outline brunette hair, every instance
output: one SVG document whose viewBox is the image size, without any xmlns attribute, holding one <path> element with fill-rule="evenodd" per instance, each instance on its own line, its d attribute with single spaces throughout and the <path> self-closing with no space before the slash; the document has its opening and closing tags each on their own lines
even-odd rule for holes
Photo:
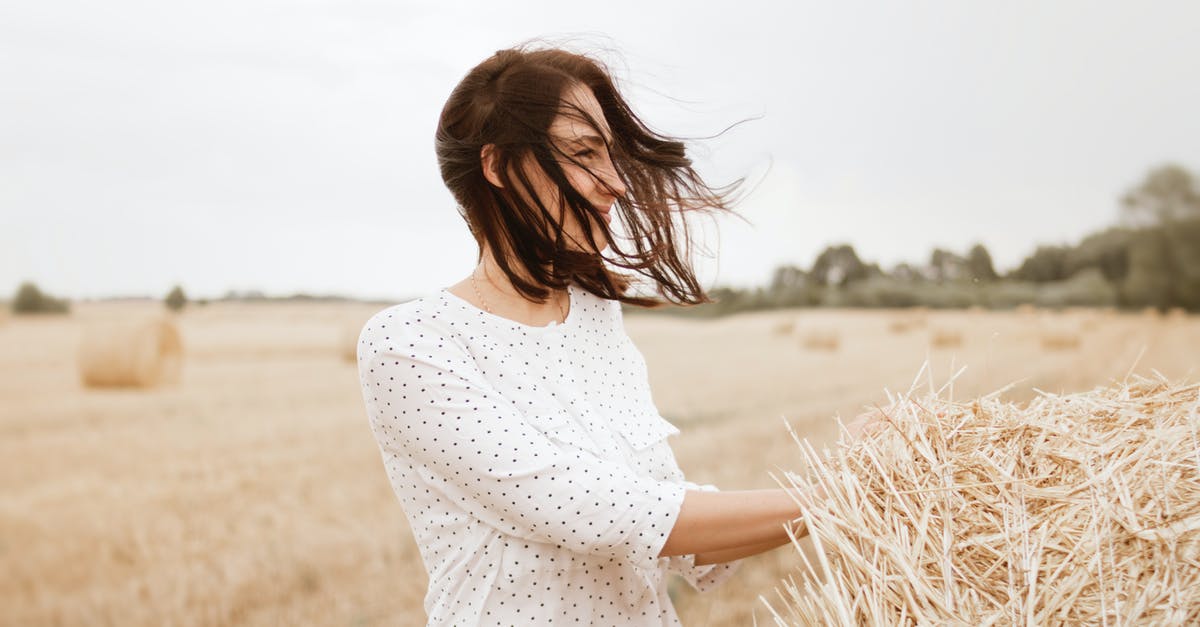
<svg viewBox="0 0 1200 627">
<path fill-rule="evenodd" d="M 634 113 L 618 91 L 605 64 L 596 58 L 556 48 L 537 48 L 526 44 L 497 52 L 471 70 L 453 90 L 439 117 L 435 142 L 440 172 L 478 244 L 480 260 L 486 243 L 516 290 L 532 300 L 544 303 L 550 288 L 561 289 L 573 281 L 599 297 L 642 306 L 658 306 L 666 303 L 652 298 L 626 295 L 632 277 L 606 268 L 604 261 L 651 279 L 658 294 L 681 306 L 712 302 L 698 282 L 690 263 L 691 245 L 685 211 L 732 212 L 732 194 L 743 179 L 717 189 L 706 184 L 692 167 L 683 141 L 651 131 Z M 570 185 L 558 161 L 563 157 L 587 168 L 558 149 L 547 133 L 554 118 L 568 109 L 596 129 L 602 128 L 587 113 L 563 100 L 566 91 L 580 84 L 591 89 L 611 130 L 610 158 L 627 192 L 617 196 L 613 211 L 622 216 L 633 250 L 621 250 L 600 213 Z M 566 248 L 562 228 L 532 192 L 533 206 L 513 190 L 511 170 L 525 190 L 534 190 L 521 165 L 531 158 L 558 187 L 563 206 L 575 214 L 593 251 L 600 249 L 592 237 L 592 226 L 599 225 L 608 239 L 611 256 Z M 480 152 L 488 144 L 494 145 L 495 173 L 504 185 L 496 187 L 486 179 Z M 604 178 L 587 169 L 599 182 Z"/>
</svg>

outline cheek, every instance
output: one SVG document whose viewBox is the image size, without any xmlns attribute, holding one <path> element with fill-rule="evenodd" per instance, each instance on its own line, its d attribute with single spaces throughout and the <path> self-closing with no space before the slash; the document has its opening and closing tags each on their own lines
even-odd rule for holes
<svg viewBox="0 0 1200 627">
<path fill-rule="evenodd" d="M 584 170 L 576 166 L 569 166 L 563 169 L 568 181 L 576 191 L 580 193 L 585 199 L 590 198 L 592 190 L 594 186 L 594 181 L 591 176 Z"/>
</svg>

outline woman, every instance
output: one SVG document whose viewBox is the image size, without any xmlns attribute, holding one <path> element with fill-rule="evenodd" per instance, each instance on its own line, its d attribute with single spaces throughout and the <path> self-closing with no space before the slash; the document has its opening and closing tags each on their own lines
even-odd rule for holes
<svg viewBox="0 0 1200 627">
<path fill-rule="evenodd" d="M 699 591 L 710 590 L 733 574 L 739 559 L 789 543 L 786 524 L 798 517 L 797 495 L 784 490 L 723 491 L 685 481 L 666 438 L 680 431 L 659 415 L 652 401 L 644 360 L 623 329 L 621 302 L 649 306 L 663 301 L 627 294 L 632 279 L 610 265 L 645 276 L 661 296 L 680 305 L 709 302 L 688 263 L 686 223 L 673 219 L 684 211 L 729 211 L 729 189 L 713 190 L 692 169 L 682 143 L 653 133 L 633 114 L 602 64 L 585 56 L 554 49 L 520 48 L 498 52 L 469 72 L 453 91 L 438 121 L 436 148 L 442 176 L 479 246 L 478 264 L 468 277 L 437 293 L 380 311 L 363 328 L 358 351 L 364 399 L 389 477 L 406 513 L 430 579 L 424 605 L 431 625 L 523 624 L 677 625 L 678 619 L 667 593 L 666 573 L 677 572 Z M 625 250 L 610 228 L 619 217 L 629 236 Z M 682 228 L 683 252 L 677 250 L 676 231 Z"/>
</svg>

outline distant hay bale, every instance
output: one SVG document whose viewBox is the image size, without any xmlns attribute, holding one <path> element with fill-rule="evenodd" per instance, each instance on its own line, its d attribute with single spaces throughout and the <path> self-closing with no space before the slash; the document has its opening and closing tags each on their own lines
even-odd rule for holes
<svg viewBox="0 0 1200 627">
<path fill-rule="evenodd" d="M 1081 343 L 1081 333 L 1076 329 L 1066 325 L 1054 325 L 1043 328 L 1039 334 L 1042 348 L 1048 350 L 1069 350 L 1078 348 Z"/>
<path fill-rule="evenodd" d="M 961 346 L 963 342 L 963 334 L 962 330 L 956 327 L 946 326 L 935 326 L 930 333 L 930 345 L 939 348 L 948 348 Z"/>
<path fill-rule="evenodd" d="M 1181 307 L 1172 307 L 1167 311 L 1165 316 L 1168 321 L 1173 322 L 1179 322 L 1187 319 L 1188 311 Z"/>
<path fill-rule="evenodd" d="M 840 335 L 836 329 L 830 329 L 818 328 L 807 330 L 802 337 L 801 344 L 807 350 L 836 351 L 840 348 Z"/>
<path fill-rule="evenodd" d="M 933 395 L 917 400 L 899 396 L 883 409 L 884 422 L 855 441 L 843 437 L 833 449 L 819 453 L 810 443 L 801 441 L 802 473 L 784 473 L 789 489 L 819 485 L 826 496 L 819 501 L 798 497 L 816 560 L 799 551 L 805 567 L 781 583 L 779 611 L 763 596 L 778 625 L 1200 625 L 1200 471 L 1196 435 L 1200 428 L 1200 386 L 1137 378 L 1113 386 L 1071 395 L 1044 394 L 1024 406 L 999 401 L 999 392 L 962 404 Z"/>
<path fill-rule="evenodd" d="M 795 329 L 796 323 L 794 319 L 789 319 L 777 323 L 773 328 L 773 334 L 776 335 L 784 336 L 792 334 Z"/>
<path fill-rule="evenodd" d="M 1161 314 L 1160 310 L 1156 307 L 1144 307 L 1141 312 L 1142 317 L 1152 320 L 1156 320 L 1160 318 Z"/>
<path fill-rule="evenodd" d="M 1038 310 L 1035 305 L 1028 303 L 1023 303 L 1015 306 L 1015 311 L 1018 315 L 1025 316 L 1031 316 L 1036 314 Z"/>
<path fill-rule="evenodd" d="M 90 387 L 145 387 L 178 382 L 182 363 L 182 345 L 177 327 L 170 319 L 158 316 L 131 320 L 115 320 L 93 323 L 85 327 L 78 354 L 79 371 L 83 384 Z"/>
<path fill-rule="evenodd" d="M 921 327 L 925 326 L 927 322 L 926 310 L 922 309 L 918 310 L 915 309 L 906 311 L 891 319 L 888 325 L 888 330 L 894 334 L 902 334 Z"/>
</svg>

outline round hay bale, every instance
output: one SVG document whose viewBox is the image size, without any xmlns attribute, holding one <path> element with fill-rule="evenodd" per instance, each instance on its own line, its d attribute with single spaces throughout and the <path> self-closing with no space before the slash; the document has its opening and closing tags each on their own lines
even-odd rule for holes
<svg viewBox="0 0 1200 627">
<path fill-rule="evenodd" d="M 1166 313 L 1166 319 L 1171 322 L 1181 322 L 1186 320 L 1188 314 L 1187 310 L 1181 307 L 1171 307 Z"/>
<path fill-rule="evenodd" d="M 789 319 L 777 323 L 773 328 L 773 334 L 775 335 L 784 336 L 792 334 L 795 329 L 796 323 L 794 319 Z"/>
<path fill-rule="evenodd" d="M 809 329 L 803 336 L 801 342 L 802 347 L 808 350 L 819 351 L 837 351 L 840 346 L 840 334 L 834 329 L 819 329 Z"/>
<path fill-rule="evenodd" d="M 178 382 L 182 364 L 182 345 L 179 332 L 174 322 L 164 317 L 156 316 L 131 320 L 111 320 L 97 321 L 85 326 L 78 354 L 79 372 L 84 385 L 90 387 L 145 387 Z"/>
<path fill-rule="evenodd" d="M 1021 316 L 1031 316 L 1037 314 L 1037 308 L 1035 305 L 1028 303 L 1023 303 L 1015 306 L 1015 312 Z"/>
<path fill-rule="evenodd" d="M 930 345 L 937 348 L 944 348 L 957 347 L 963 345 L 963 334 L 962 330 L 956 327 L 948 326 L 937 326 L 931 329 L 930 338 Z"/>
<path fill-rule="evenodd" d="M 917 400 L 902 396 L 881 410 L 882 424 L 819 454 L 808 442 L 800 442 L 803 473 L 785 473 L 787 487 L 801 491 L 818 484 L 825 496 L 820 501 L 798 496 L 815 559 L 800 551 L 804 567 L 781 584 L 782 612 L 770 607 L 778 625 L 1200 625 L 1200 484 L 1195 435 L 1200 428 L 1200 385 L 1173 384 L 1165 380 L 1132 379 L 1113 386 L 1071 395 L 1043 395 L 1023 406 L 999 401 L 999 392 L 961 404 L 933 395 Z"/>
</svg>

